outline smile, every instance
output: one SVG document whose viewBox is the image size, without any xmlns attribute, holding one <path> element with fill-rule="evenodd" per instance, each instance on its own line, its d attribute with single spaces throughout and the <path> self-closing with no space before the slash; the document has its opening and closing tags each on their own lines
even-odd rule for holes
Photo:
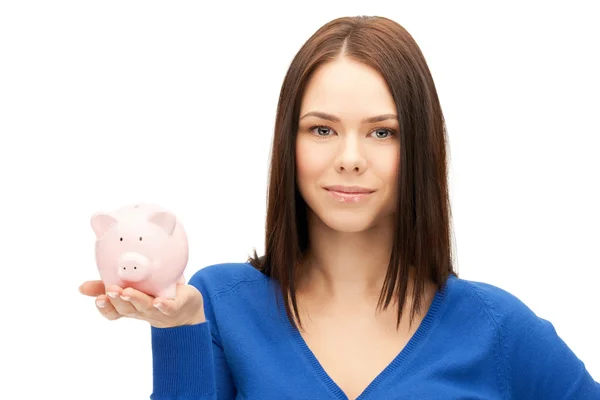
<svg viewBox="0 0 600 400">
<path fill-rule="evenodd" d="M 366 199 L 375 192 L 375 190 L 359 187 L 354 186 L 350 187 L 334 186 L 329 187 L 325 187 L 325 189 L 333 198 L 339 202 L 344 203 L 356 203 L 362 201 Z"/>
</svg>

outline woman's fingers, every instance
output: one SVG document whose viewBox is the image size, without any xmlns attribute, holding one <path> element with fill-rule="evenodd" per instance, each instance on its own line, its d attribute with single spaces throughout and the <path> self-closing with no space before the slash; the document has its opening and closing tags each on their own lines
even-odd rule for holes
<svg viewBox="0 0 600 400">
<path fill-rule="evenodd" d="M 161 298 L 156 298 L 153 304 L 167 316 L 172 317 L 171 321 L 175 321 L 176 325 L 198 323 L 205 319 L 203 305 L 202 297 L 199 291 L 194 286 L 188 285 L 178 285 L 177 290 L 177 295 L 175 299 Z"/>
<path fill-rule="evenodd" d="M 89 281 L 80 286 L 80 290 L 82 294 L 91 296 L 97 293 L 96 298 L 96 306 L 100 313 L 109 320 L 115 320 L 124 316 L 147 321 L 157 327 L 167 327 L 199 323 L 204 321 L 202 296 L 195 287 L 184 284 L 177 285 L 176 299 L 155 297 L 130 287 L 123 289 L 116 285 L 106 286 L 100 281 Z"/>
<path fill-rule="evenodd" d="M 101 295 L 105 293 L 105 286 L 101 280 L 94 280 L 92 281 L 87 281 L 82 284 L 79 288 L 80 293 L 87 296 L 96 297 Z"/>
<path fill-rule="evenodd" d="M 153 307 L 154 307 L 167 316 L 171 316 L 175 315 L 178 311 L 180 306 L 179 305 L 180 301 L 175 300 L 177 299 L 156 298 L 153 302 Z"/>
<path fill-rule="evenodd" d="M 137 313 L 137 311 L 133 305 L 128 301 L 124 300 L 120 297 L 123 290 L 117 286 L 113 285 L 109 287 L 108 286 L 106 294 L 110 303 L 119 314 L 123 316 L 135 316 Z"/>
<path fill-rule="evenodd" d="M 115 320 L 121 317 L 121 316 L 115 309 L 105 295 L 99 295 L 96 300 L 96 305 L 99 311 L 103 316 L 109 320 Z"/>
<path fill-rule="evenodd" d="M 146 314 L 157 311 L 155 307 L 153 307 L 153 297 L 150 296 L 142 292 L 132 288 L 125 288 L 121 294 L 120 299 L 131 304 L 138 312 Z"/>
<path fill-rule="evenodd" d="M 184 284 L 178 284 L 176 290 L 176 296 L 174 299 L 158 297 L 154 299 L 153 306 L 159 310 L 164 314 L 168 316 L 173 316 L 178 313 L 181 309 L 189 300 L 190 294 L 188 289 L 188 285 Z"/>
</svg>

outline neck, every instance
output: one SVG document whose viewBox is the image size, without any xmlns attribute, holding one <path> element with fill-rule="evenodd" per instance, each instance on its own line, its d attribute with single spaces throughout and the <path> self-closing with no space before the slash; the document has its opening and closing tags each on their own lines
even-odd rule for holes
<svg viewBox="0 0 600 400">
<path fill-rule="evenodd" d="M 333 300 L 363 302 L 367 299 L 369 304 L 378 300 L 386 274 L 393 243 L 393 228 L 392 221 L 377 225 L 365 231 L 354 233 L 348 233 L 336 231 L 330 228 L 313 214 L 309 216 L 309 227 L 310 247 L 304 260 L 302 269 L 304 273 L 301 280 L 301 291 L 310 291 L 312 296 Z"/>
</svg>

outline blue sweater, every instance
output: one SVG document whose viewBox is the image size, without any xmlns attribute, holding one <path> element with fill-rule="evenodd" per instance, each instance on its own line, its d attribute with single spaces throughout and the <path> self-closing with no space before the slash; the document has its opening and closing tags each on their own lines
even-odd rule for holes
<svg viewBox="0 0 600 400">
<path fill-rule="evenodd" d="M 489 284 L 471 281 L 451 276 L 444 288 L 437 293 L 426 316 L 407 345 L 379 376 L 368 386 L 358 399 L 364 400 L 425 399 L 519 399 L 536 400 L 568 399 L 575 400 L 600 399 L 600 384 L 594 381 L 582 362 L 559 337 L 551 323 L 539 317 L 514 295 Z M 270 279 L 245 262 L 207 266 L 194 274 L 189 283 L 203 293 L 207 322 L 196 325 L 170 328 L 151 328 L 153 359 L 153 400 L 247 399 L 256 400 L 340 400 L 348 398 L 323 369 L 285 314 L 281 293 Z"/>
</svg>

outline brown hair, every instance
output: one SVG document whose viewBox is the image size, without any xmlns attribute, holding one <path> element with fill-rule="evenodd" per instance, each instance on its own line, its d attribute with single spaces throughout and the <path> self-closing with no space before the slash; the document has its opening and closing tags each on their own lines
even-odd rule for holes
<svg viewBox="0 0 600 400">
<path fill-rule="evenodd" d="M 265 241 L 265 255 L 259 258 L 255 251 L 248 261 L 255 267 L 278 282 L 282 291 L 287 313 L 293 308 L 296 318 L 301 326 L 296 297 L 296 272 L 309 243 L 305 202 L 299 193 L 296 183 L 295 147 L 300 105 L 307 81 L 317 66 L 341 56 L 350 57 L 379 71 L 387 82 L 396 105 L 399 119 L 401 151 L 398 175 L 398 203 L 395 215 L 396 228 L 393 248 L 378 305 L 386 309 L 395 295 L 398 302 L 398 326 L 405 303 L 409 267 L 415 267 L 414 297 L 410 323 L 419 309 L 424 292 L 422 285 L 429 279 L 440 289 L 450 274 L 457 275 L 452 266 L 450 222 L 451 214 L 447 182 L 446 137 L 445 122 L 432 77 L 423 55 L 412 36 L 399 24 L 386 18 L 357 16 L 338 18 L 327 23 L 315 32 L 301 48 L 293 60 L 284 79 L 277 108 L 269 178 Z"/>
</svg>

